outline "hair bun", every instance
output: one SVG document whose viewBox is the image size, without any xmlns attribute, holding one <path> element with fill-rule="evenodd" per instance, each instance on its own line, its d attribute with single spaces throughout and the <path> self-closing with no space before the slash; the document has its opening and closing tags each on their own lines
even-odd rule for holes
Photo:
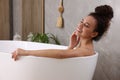
<svg viewBox="0 0 120 80">
<path fill-rule="evenodd" d="M 95 13 L 97 13 L 97 14 L 110 20 L 111 20 L 111 19 L 113 16 L 113 11 L 112 7 L 111 7 L 108 5 L 102 5 L 95 8 Z"/>
</svg>

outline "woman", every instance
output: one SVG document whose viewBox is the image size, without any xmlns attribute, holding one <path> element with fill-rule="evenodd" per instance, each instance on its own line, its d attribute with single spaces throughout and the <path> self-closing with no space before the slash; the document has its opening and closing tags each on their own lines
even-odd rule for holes
<svg viewBox="0 0 120 80">
<path fill-rule="evenodd" d="M 62 50 L 58 49 L 54 49 L 38 50 L 29 50 L 17 49 L 17 50 L 13 52 L 12 57 L 14 60 L 18 60 L 18 57 L 21 56 L 30 56 L 28 55 L 35 56 L 44 57 L 57 58 L 61 58 L 59 59 L 66 58 L 76 57 L 85 56 L 89 56 L 95 54 L 94 50 L 93 41 L 93 40 L 97 41 L 100 40 L 103 35 L 108 29 L 110 25 L 110 22 L 113 17 L 113 9 L 108 5 L 102 5 L 100 6 L 99 6 L 95 8 L 95 12 L 90 13 L 88 16 L 81 20 L 76 29 L 71 36 L 70 43 L 68 47 L 68 49 Z"/>
</svg>

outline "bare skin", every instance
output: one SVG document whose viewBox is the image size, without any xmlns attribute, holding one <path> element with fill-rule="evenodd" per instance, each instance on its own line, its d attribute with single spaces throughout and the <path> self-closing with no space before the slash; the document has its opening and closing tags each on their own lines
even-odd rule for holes
<svg viewBox="0 0 120 80">
<path fill-rule="evenodd" d="M 92 37 L 93 39 L 96 35 L 97 36 L 98 33 L 96 32 L 94 32 L 94 30 L 96 26 L 96 21 L 92 16 L 88 16 L 82 20 L 78 25 L 76 29 L 71 36 L 69 45 L 67 49 L 53 49 L 37 50 L 28 50 L 20 49 L 20 48 L 16 50 L 12 53 L 12 57 L 14 60 L 18 60 L 19 58 L 19 56 L 30 56 L 28 55 L 32 56 L 45 57 L 53 58 L 57 58 L 61 59 L 66 58 L 76 57 L 85 56 L 89 56 L 94 54 L 94 49 Z"/>
</svg>

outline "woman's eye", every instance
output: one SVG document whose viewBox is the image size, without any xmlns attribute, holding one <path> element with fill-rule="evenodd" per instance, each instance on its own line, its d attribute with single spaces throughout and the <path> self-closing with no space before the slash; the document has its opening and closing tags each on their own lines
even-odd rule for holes
<svg viewBox="0 0 120 80">
<path fill-rule="evenodd" d="M 83 21 L 80 21 L 80 23 L 83 23 Z"/>
<path fill-rule="evenodd" d="M 88 24 L 84 24 L 84 26 L 89 28 L 89 25 Z"/>
</svg>

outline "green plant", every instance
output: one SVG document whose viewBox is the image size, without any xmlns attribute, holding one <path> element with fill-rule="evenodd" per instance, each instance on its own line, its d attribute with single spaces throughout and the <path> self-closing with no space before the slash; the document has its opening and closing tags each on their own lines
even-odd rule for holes
<svg viewBox="0 0 120 80">
<path fill-rule="evenodd" d="M 54 44 L 60 45 L 60 43 L 57 38 L 56 36 L 55 36 L 51 33 L 33 33 L 35 34 L 31 33 L 30 34 L 28 37 L 30 39 L 27 39 L 33 42 L 47 43 L 51 43 L 50 40 L 54 41 L 56 43 Z"/>
<path fill-rule="evenodd" d="M 50 33 L 48 33 L 48 35 L 49 39 L 53 39 L 51 40 L 55 41 L 56 44 L 60 45 L 60 43 L 57 37 Z"/>
<path fill-rule="evenodd" d="M 49 43 L 49 39 L 47 35 L 48 34 L 44 34 L 36 33 L 37 34 L 33 34 L 32 41 L 35 42 L 48 43 Z"/>
</svg>

